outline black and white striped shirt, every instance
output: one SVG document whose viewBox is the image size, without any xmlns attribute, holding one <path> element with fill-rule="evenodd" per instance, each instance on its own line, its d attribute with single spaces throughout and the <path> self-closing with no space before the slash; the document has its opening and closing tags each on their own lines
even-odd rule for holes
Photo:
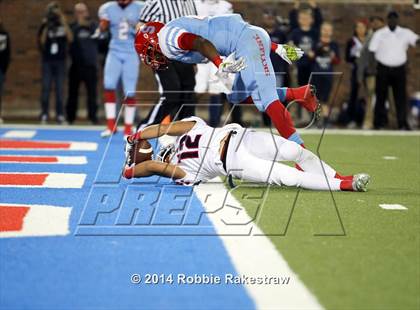
<svg viewBox="0 0 420 310">
<path fill-rule="evenodd" d="M 192 15 L 197 15 L 197 12 L 194 0 L 147 0 L 145 5 L 142 10 L 140 14 L 139 21 L 144 23 L 154 21 L 158 21 L 164 23 L 166 23 L 172 20 L 183 16 Z"/>
</svg>

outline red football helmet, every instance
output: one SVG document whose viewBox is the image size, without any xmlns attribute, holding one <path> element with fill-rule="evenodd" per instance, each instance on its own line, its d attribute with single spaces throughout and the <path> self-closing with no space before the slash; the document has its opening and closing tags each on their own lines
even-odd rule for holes
<svg viewBox="0 0 420 310">
<path fill-rule="evenodd" d="M 155 70 L 161 70 L 167 68 L 168 60 L 163 54 L 159 46 L 158 33 L 164 26 L 164 24 L 159 22 L 148 22 L 141 27 L 138 31 L 136 35 L 135 42 L 135 48 L 139 56 L 144 63 L 150 67 Z"/>
</svg>

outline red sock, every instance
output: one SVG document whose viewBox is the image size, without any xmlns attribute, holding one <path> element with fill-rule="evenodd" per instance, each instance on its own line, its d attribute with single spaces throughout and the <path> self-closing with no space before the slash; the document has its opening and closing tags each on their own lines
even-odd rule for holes
<svg viewBox="0 0 420 310">
<path fill-rule="evenodd" d="M 105 103 L 114 103 L 116 102 L 116 98 L 115 91 L 113 90 L 104 90 L 104 95 Z"/>
<path fill-rule="evenodd" d="M 353 175 L 348 176 L 344 176 L 340 175 L 337 171 L 334 177 L 334 178 L 342 180 L 348 180 L 352 181 L 353 179 Z"/>
<path fill-rule="evenodd" d="M 116 124 L 115 119 L 107 119 L 107 128 L 111 131 L 113 132 L 116 131 Z"/>
<path fill-rule="evenodd" d="M 342 180 L 340 184 L 340 189 L 343 191 L 354 191 L 352 183 L 354 183 L 350 180 Z"/>
<path fill-rule="evenodd" d="M 124 131 L 124 135 L 131 135 L 132 133 L 132 125 L 130 124 L 125 124 Z"/>
<path fill-rule="evenodd" d="M 308 95 L 310 91 L 309 86 L 310 85 L 306 85 L 296 88 L 288 88 L 286 92 L 286 101 L 289 102 L 293 100 L 300 99 L 305 99 Z"/>
<path fill-rule="evenodd" d="M 105 106 L 105 115 L 107 119 L 107 127 L 110 131 L 114 132 L 118 129 L 116 128 L 115 111 L 116 107 L 115 106 L 116 99 L 115 92 L 114 90 L 105 90 L 104 92 Z"/>
<path fill-rule="evenodd" d="M 268 114 L 272 122 L 282 137 L 286 138 L 286 139 L 296 132 L 296 130 L 294 127 L 292 119 L 290 114 L 284 106 L 279 100 L 276 100 L 267 107 L 265 112 Z"/>
</svg>

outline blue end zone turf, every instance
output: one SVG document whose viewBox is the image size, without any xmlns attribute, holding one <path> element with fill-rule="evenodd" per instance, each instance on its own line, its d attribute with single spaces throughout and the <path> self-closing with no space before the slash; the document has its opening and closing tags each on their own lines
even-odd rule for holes
<svg viewBox="0 0 420 310">
<path fill-rule="evenodd" d="M 98 175 L 97 174 L 108 141 L 100 139 L 98 131 L 86 130 L 66 130 L 40 129 L 33 139 L 42 140 L 97 142 L 99 148 L 95 151 L 14 151 L 0 150 L 0 155 L 8 154 L 80 156 L 86 156 L 89 163 L 85 165 L 12 164 L 1 163 L 0 172 L 47 172 L 84 173 L 87 177 L 82 189 L 65 189 L 0 187 L 0 203 L 49 205 L 72 208 L 70 219 L 70 235 L 60 237 L 34 237 L 0 238 L 0 308 L 18 308 L 79 309 L 83 308 L 130 309 L 172 308 L 185 309 L 244 309 L 255 308 L 243 285 L 220 285 L 133 284 L 129 280 L 132 274 L 176 274 L 183 273 L 189 275 L 202 274 L 223 276 L 228 273 L 237 274 L 220 238 L 212 236 L 175 236 L 170 234 L 182 234 L 184 229 L 207 233 L 216 233 L 204 213 L 204 208 L 193 193 L 191 188 L 174 186 L 166 179 L 150 178 L 133 183 L 119 178 L 123 160 L 123 142 L 120 134 L 113 138 Z M 122 192 L 124 212 L 104 213 L 98 215 L 95 209 L 101 201 L 101 190 L 107 193 L 110 200 Z M 84 231 L 78 236 L 73 235 L 78 228 L 91 229 L 96 234 L 95 226 L 103 227 L 108 226 L 104 231 L 106 236 L 82 236 Z M 148 224 L 152 220 L 152 227 L 161 236 L 140 236 L 147 229 L 131 231 L 141 225 Z M 153 207 L 154 203 L 159 205 L 158 210 L 142 208 L 145 204 Z M 1 128 L 0 137 L 8 130 L 13 128 Z M 80 220 L 89 224 L 78 226 Z M 117 218 L 119 225 L 114 225 Z M 120 228 L 126 229 L 122 234 Z"/>
</svg>

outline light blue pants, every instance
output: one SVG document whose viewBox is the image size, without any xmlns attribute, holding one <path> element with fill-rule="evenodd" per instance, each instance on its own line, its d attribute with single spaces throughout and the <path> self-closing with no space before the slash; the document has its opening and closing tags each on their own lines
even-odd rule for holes
<svg viewBox="0 0 420 310">
<path fill-rule="evenodd" d="M 249 25 L 243 32 L 239 41 L 241 43 L 236 52 L 236 58 L 244 57 L 247 67 L 236 75 L 233 88 L 233 93 L 227 97 L 233 103 L 239 103 L 243 101 L 248 97 L 251 96 L 258 110 L 263 111 L 274 101 L 279 99 L 276 87 L 276 76 L 270 59 L 271 45 L 271 41 L 269 36 L 265 30 L 259 27 Z"/>
<path fill-rule="evenodd" d="M 121 77 L 122 80 L 124 93 L 126 97 L 134 97 L 135 92 L 139 75 L 139 65 L 140 67 L 139 59 L 136 53 L 120 53 L 110 50 L 108 53 L 105 64 L 104 73 L 104 86 L 105 90 L 115 90 Z"/>
</svg>

